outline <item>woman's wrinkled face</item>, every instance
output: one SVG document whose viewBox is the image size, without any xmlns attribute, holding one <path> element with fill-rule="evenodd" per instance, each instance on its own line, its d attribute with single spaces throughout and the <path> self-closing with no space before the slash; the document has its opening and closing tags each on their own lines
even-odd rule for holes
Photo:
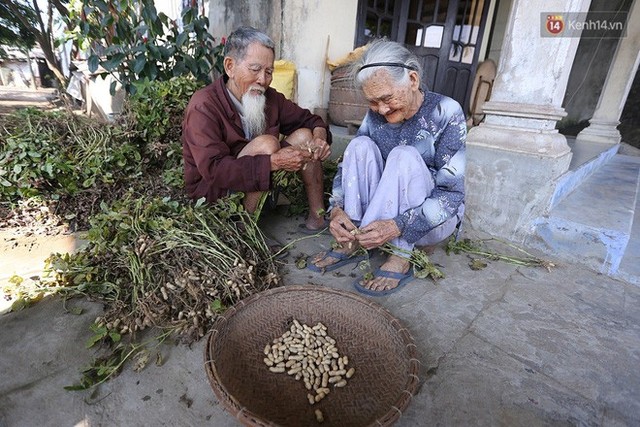
<svg viewBox="0 0 640 427">
<path fill-rule="evenodd" d="M 420 106 L 421 100 L 419 100 L 419 82 L 418 73 L 411 71 L 410 78 L 406 83 L 397 83 L 386 70 L 383 69 L 376 72 L 362 84 L 362 89 L 372 111 L 376 112 L 384 116 L 388 123 L 400 123 L 412 117 L 418 110 Z"/>
</svg>

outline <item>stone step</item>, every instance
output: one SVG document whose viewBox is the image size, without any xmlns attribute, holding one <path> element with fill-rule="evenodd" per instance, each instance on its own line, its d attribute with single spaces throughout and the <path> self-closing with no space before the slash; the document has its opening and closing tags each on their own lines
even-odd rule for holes
<svg viewBox="0 0 640 427">
<path fill-rule="evenodd" d="M 572 157 L 569 169 L 558 181 L 555 191 L 550 202 L 550 210 L 556 206 L 577 188 L 596 171 L 610 160 L 618 151 L 618 144 L 586 143 L 582 142 L 576 143 L 574 137 L 567 137 L 567 142 L 572 152 Z"/>
<path fill-rule="evenodd" d="M 345 150 L 347 145 L 354 137 L 354 135 L 349 134 L 347 127 L 338 126 L 334 125 L 330 125 L 330 130 L 332 134 L 333 141 L 331 146 L 332 152 L 330 157 L 332 160 L 336 160 L 341 157 Z"/>
<path fill-rule="evenodd" d="M 629 241 L 625 250 L 622 260 L 618 269 L 614 276 L 633 284 L 640 285 L 640 187 L 639 185 L 638 194 L 636 197 L 636 204 L 634 218 L 631 230 Z"/>
<path fill-rule="evenodd" d="M 598 169 L 594 169 L 584 181 L 552 209 L 547 217 L 539 219 L 535 227 L 535 231 L 527 244 L 551 253 L 559 258 L 584 264 L 602 273 L 613 276 L 618 275 L 623 257 L 628 263 L 625 253 L 629 257 L 638 257 L 637 246 L 638 242 L 630 240 L 637 237 L 637 224 L 634 237 L 633 232 L 634 219 L 640 184 L 640 157 L 617 154 Z"/>
</svg>

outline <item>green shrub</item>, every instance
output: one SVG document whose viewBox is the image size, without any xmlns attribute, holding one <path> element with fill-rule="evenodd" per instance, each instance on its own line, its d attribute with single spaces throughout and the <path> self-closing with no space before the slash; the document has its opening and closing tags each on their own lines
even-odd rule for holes
<svg viewBox="0 0 640 427">
<path fill-rule="evenodd" d="M 100 123 L 94 120 L 65 111 L 41 111 L 34 109 L 23 109 L 14 114 L 0 118 L 0 201 L 11 201 L 40 195 L 58 199 L 62 196 L 72 196 L 98 185 L 111 185 L 118 180 L 140 176 L 141 151 L 132 135 L 135 131 L 120 124 Z"/>
<path fill-rule="evenodd" d="M 180 18 L 180 24 L 163 13 L 158 13 L 153 0 L 122 0 L 115 2 L 107 0 L 81 0 L 72 7 L 68 25 L 74 29 L 69 32 L 69 37 L 76 40 L 84 49 L 90 49 L 90 54 L 87 61 L 89 70 L 103 75 L 110 74 L 115 78 L 111 86 L 111 93 L 115 92 L 117 82 L 120 82 L 127 93 L 135 94 L 141 81 L 165 81 L 173 77 L 190 75 L 204 82 L 210 82 L 210 73 L 214 70 L 221 72 L 219 56 L 221 52 L 220 45 L 215 46 L 215 40 L 208 31 L 208 17 L 198 15 L 198 8 L 186 7 Z"/>
<path fill-rule="evenodd" d="M 158 170 L 162 176 L 164 184 L 174 188 L 184 188 L 182 150 L 181 145 L 182 121 L 186 107 L 191 97 L 196 90 L 205 85 L 201 82 L 189 77 L 182 76 L 173 78 L 167 81 L 156 81 L 140 84 L 136 93 L 129 98 L 126 108 L 126 114 L 144 142 L 145 152 L 144 158 L 151 163 L 147 166 Z"/>
</svg>

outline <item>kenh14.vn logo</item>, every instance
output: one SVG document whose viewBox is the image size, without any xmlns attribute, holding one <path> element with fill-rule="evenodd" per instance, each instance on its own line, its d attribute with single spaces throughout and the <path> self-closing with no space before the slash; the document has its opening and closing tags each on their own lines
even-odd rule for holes
<svg viewBox="0 0 640 427">
<path fill-rule="evenodd" d="M 553 35 L 557 35 L 561 33 L 564 29 L 565 23 L 564 25 L 564 20 L 562 15 L 547 15 L 546 25 L 546 29 L 549 33 Z"/>
</svg>

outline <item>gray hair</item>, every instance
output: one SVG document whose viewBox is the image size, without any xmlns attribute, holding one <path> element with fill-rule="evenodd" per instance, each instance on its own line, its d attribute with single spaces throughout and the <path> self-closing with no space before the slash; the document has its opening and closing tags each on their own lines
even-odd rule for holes
<svg viewBox="0 0 640 427">
<path fill-rule="evenodd" d="M 355 87 L 359 87 L 373 75 L 377 70 L 384 69 L 399 84 L 408 82 L 409 78 L 409 73 L 411 70 L 416 71 L 421 79 L 423 71 L 422 66 L 417 57 L 402 44 L 384 39 L 377 39 L 368 44 L 363 55 L 352 64 L 351 73 Z"/>
<path fill-rule="evenodd" d="M 233 31 L 226 40 L 224 48 L 224 57 L 228 56 L 238 60 L 243 60 L 247 52 L 249 46 L 254 43 L 260 43 L 261 45 L 270 49 L 275 53 L 275 44 L 269 36 L 262 32 L 250 26 L 242 26 Z"/>
</svg>

